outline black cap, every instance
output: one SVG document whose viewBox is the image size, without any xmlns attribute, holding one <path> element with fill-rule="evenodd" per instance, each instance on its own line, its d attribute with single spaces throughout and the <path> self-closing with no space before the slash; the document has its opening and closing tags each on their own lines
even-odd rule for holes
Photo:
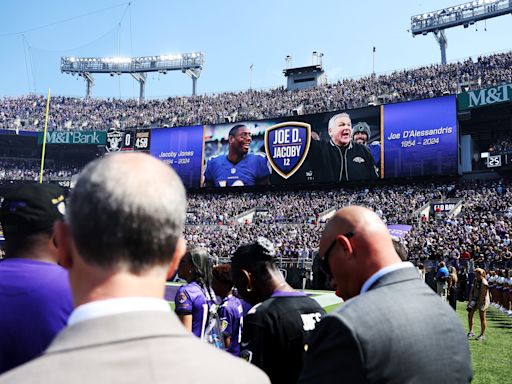
<svg viewBox="0 0 512 384">
<path fill-rule="evenodd" d="M 352 135 L 354 136 L 356 133 L 361 132 L 366 134 L 367 135 L 367 139 L 369 140 L 371 135 L 371 131 L 370 127 L 367 122 L 361 121 L 363 122 L 359 122 L 353 126 L 353 131 Z"/>
<path fill-rule="evenodd" d="M 52 228 L 54 222 L 62 218 L 65 212 L 64 192 L 63 189 L 56 185 L 46 184 L 37 184 L 26 184 L 7 194 L 1 204 L 0 209 L 0 222 L 2 226 L 4 234 L 7 240 L 9 236 L 26 236 L 47 230 Z"/>
</svg>

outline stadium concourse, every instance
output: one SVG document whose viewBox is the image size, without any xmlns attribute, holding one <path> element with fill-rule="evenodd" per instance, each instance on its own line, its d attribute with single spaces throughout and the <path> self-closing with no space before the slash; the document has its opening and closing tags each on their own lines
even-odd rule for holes
<svg viewBox="0 0 512 384">
<path fill-rule="evenodd" d="M 305 114 L 357 108 L 382 100 L 385 104 L 457 93 L 462 84 L 477 84 L 481 88 L 512 82 L 512 52 L 472 58 L 468 58 L 461 62 L 444 65 L 434 65 L 413 69 L 396 71 L 390 74 L 371 75 L 357 79 L 343 79 L 336 83 L 309 89 L 290 92 L 281 87 L 276 89 L 189 97 L 174 97 L 163 100 L 150 100 L 140 103 L 135 100 L 103 99 L 85 99 L 59 96 L 52 98 L 51 118 L 49 122 L 49 130 L 106 130 L 112 127 L 129 128 L 172 126 L 185 126 L 197 124 L 209 124 L 223 122 L 227 115 L 234 121 L 291 116 L 294 109 L 301 108 Z M 0 128 L 5 129 L 38 131 L 43 129 L 46 99 L 41 96 L 29 95 L 22 97 L 6 97 L 0 100 Z"/>
</svg>

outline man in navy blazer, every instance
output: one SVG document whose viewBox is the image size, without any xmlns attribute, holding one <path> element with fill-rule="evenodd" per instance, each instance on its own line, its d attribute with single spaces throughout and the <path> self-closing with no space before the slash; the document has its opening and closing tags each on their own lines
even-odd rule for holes
<svg viewBox="0 0 512 384">
<path fill-rule="evenodd" d="M 337 310 L 321 320 L 310 342 L 299 382 L 304 383 L 446 383 L 469 383 L 472 378 L 471 359 L 467 340 L 461 323 L 455 312 L 421 281 L 413 265 L 408 262 L 402 262 L 394 249 L 392 240 L 385 225 L 375 213 L 363 207 L 351 206 L 339 210 L 326 226 L 320 242 L 320 255 L 323 268 L 340 295 L 346 302 Z"/>
</svg>

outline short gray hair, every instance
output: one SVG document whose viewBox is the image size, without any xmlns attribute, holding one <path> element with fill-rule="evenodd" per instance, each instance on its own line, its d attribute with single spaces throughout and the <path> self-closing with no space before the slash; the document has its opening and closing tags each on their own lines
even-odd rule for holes
<svg viewBox="0 0 512 384">
<path fill-rule="evenodd" d="M 78 252 L 87 263 L 104 268 L 125 267 L 133 273 L 138 273 L 157 265 L 164 265 L 171 261 L 183 231 L 186 212 L 186 199 L 183 184 L 175 172 L 162 162 L 148 155 L 131 153 L 132 154 L 114 154 L 94 161 L 87 165 L 81 173 L 69 199 L 66 215 Z"/>
<path fill-rule="evenodd" d="M 331 117 L 328 123 L 328 127 L 329 129 L 333 127 L 335 124 L 335 122 L 338 118 L 345 117 L 349 118 L 351 121 L 351 118 L 349 114 L 344 112 L 335 115 Z"/>
</svg>

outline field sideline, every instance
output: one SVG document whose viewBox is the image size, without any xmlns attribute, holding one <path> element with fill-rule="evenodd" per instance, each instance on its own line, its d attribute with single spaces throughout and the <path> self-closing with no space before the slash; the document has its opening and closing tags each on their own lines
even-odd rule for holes
<svg viewBox="0 0 512 384">
<path fill-rule="evenodd" d="M 506 316 L 494 308 L 490 307 L 487 316 L 487 323 L 486 340 L 482 341 L 470 340 L 469 342 L 472 358 L 472 362 L 474 374 L 473 384 L 497 384 L 512 383 L 512 319 Z M 338 308 L 341 304 L 341 299 L 337 298 L 331 291 L 311 291 L 305 291 L 319 302 L 328 313 Z M 467 319 L 466 304 L 459 302 L 457 308 L 457 312 L 467 333 Z M 474 318 L 474 331 L 477 336 L 480 331 L 480 323 L 477 313 Z M 174 308 L 174 303 L 170 302 L 171 308 Z"/>
</svg>

